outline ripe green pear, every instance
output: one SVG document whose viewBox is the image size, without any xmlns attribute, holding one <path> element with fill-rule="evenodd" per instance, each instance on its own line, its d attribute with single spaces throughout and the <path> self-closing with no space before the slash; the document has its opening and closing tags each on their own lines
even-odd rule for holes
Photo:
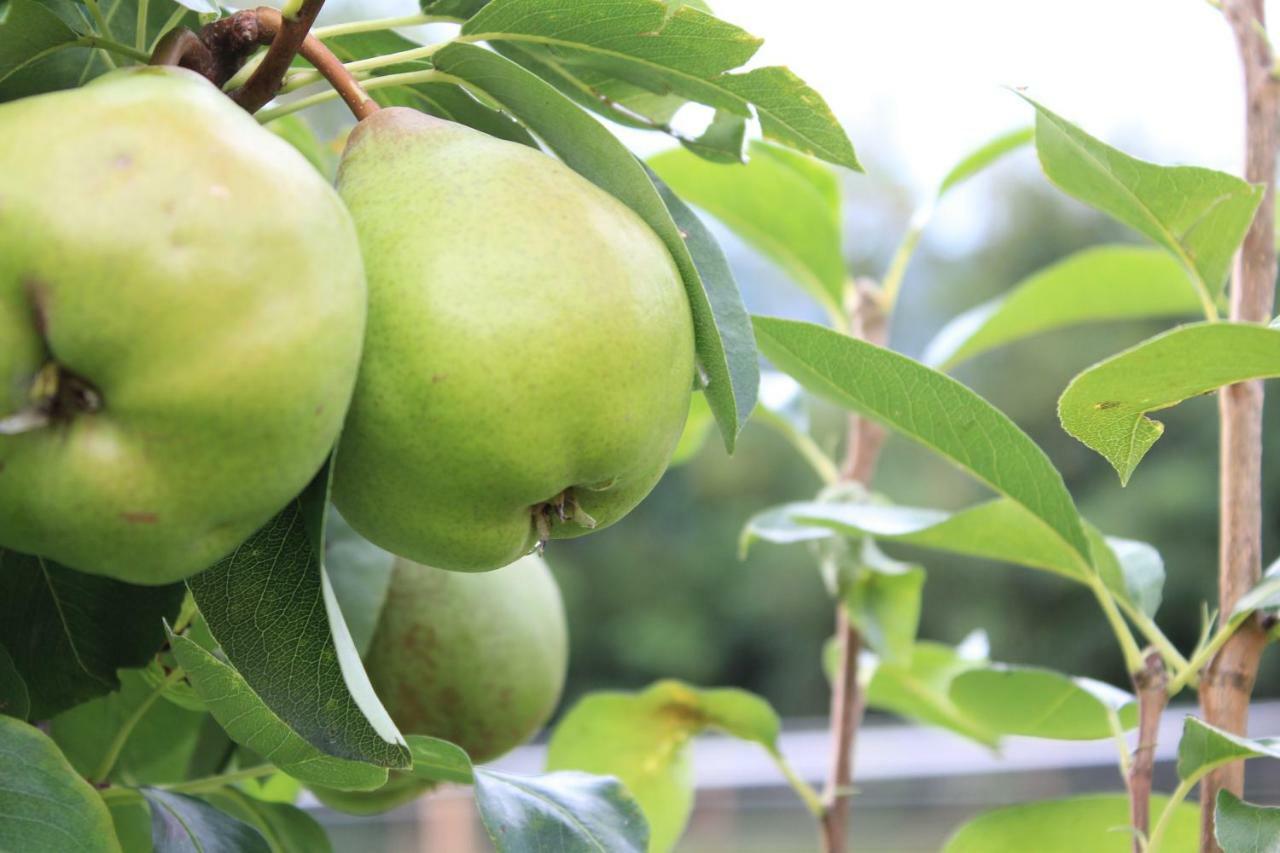
<svg viewBox="0 0 1280 853">
<path fill-rule="evenodd" d="M 399 729 L 406 735 L 427 735 L 448 740 L 465 749 L 475 763 L 492 760 L 526 741 L 548 720 L 560 698 L 567 667 L 567 629 L 562 601 L 554 577 L 540 557 L 529 555 L 504 568 L 484 573 L 458 573 L 423 566 L 397 558 L 385 604 L 364 661 L 373 687 Z"/>
<path fill-rule="evenodd" d="M 617 521 L 648 494 L 662 475 L 683 427 L 695 374 L 693 326 L 681 278 L 665 246 L 634 212 L 572 170 L 539 151 L 400 107 L 369 116 L 351 133 L 337 183 L 359 232 L 370 290 L 369 324 L 363 360 L 335 471 L 334 502 L 354 528 L 377 545 L 409 559 L 448 570 L 485 570 L 508 564 L 544 539 L 576 536 Z"/>
<path fill-rule="evenodd" d="M 341 427 L 359 364 L 366 296 L 356 234 L 341 201 L 304 158 L 200 77 L 177 69 L 146 68 L 110 74 L 80 89 L 32 97 L 0 107 L 0 548 L 36 553 L 78 569 L 140 584 L 162 584 L 190 576 L 227 554 L 301 490 L 322 464 Z"/>
</svg>

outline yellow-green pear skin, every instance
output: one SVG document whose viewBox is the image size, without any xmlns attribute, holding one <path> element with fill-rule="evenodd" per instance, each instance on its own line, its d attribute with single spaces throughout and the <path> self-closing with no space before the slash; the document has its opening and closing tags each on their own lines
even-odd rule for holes
<svg viewBox="0 0 1280 853">
<path fill-rule="evenodd" d="M 338 195 L 289 144 L 270 133 L 204 79 L 178 69 L 143 68 L 111 73 L 82 88 L 0 105 L 0 425 L 0 478 L 0 548 L 42 555 L 76 569 L 141 584 L 170 583 L 200 571 L 231 551 L 297 494 L 319 469 L 338 435 L 353 388 L 362 344 L 366 296 L 356 233 Z M 21 432 L 22 419 L 43 415 L 47 424 Z"/>
<path fill-rule="evenodd" d="M 661 476 L 681 433 L 695 376 L 693 325 L 681 278 L 665 246 L 640 218 L 619 201 L 544 153 L 405 108 L 391 108 L 363 120 L 349 137 L 337 186 L 357 225 L 370 287 L 369 328 L 361 369 L 335 470 L 334 502 L 357 531 L 385 549 L 423 564 L 454 570 L 487 570 L 512 562 L 544 538 L 573 537 L 617 521 L 649 493 Z"/>
<path fill-rule="evenodd" d="M 402 734 L 427 735 L 448 740 L 463 748 L 477 764 L 494 759 L 531 738 L 550 717 L 559 701 L 567 668 L 567 629 L 562 599 L 553 576 L 542 558 L 531 554 L 504 568 L 484 573 L 461 573 L 425 567 L 400 558 L 396 560 L 385 604 L 364 661 L 373 687 Z"/>
</svg>

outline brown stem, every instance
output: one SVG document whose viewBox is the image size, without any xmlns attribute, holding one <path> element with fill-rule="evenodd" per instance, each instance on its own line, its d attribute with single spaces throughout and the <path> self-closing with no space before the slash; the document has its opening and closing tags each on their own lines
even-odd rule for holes
<svg viewBox="0 0 1280 853">
<path fill-rule="evenodd" d="M 1168 680 L 1162 657 L 1157 650 L 1147 649 L 1144 660 L 1144 668 L 1132 675 L 1139 706 L 1138 741 L 1133 753 L 1128 780 L 1131 811 L 1131 824 L 1135 831 L 1133 842 L 1133 853 L 1143 853 L 1145 845 L 1144 839 L 1149 831 L 1150 805 L 1155 751 L 1157 746 L 1159 722 L 1168 700 L 1167 688 Z"/>
<path fill-rule="evenodd" d="M 303 29 L 297 45 L 291 49 L 283 67 L 286 71 L 295 53 L 304 57 L 329 83 L 339 94 L 357 120 L 365 118 L 378 110 L 378 105 L 372 100 L 342 63 L 320 40 Z M 280 43 L 287 38 L 292 38 L 290 33 L 297 29 L 301 16 L 293 21 L 283 18 L 277 10 L 262 7 L 255 10 L 260 43 L 271 45 L 263 62 L 243 86 L 231 93 L 231 97 L 248 111 L 254 112 L 270 100 L 283 84 L 283 70 L 277 78 L 272 76 L 270 86 L 258 81 Z M 316 2 L 316 13 L 321 4 Z"/>
<path fill-rule="evenodd" d="M 1264 0 L 1227 0 L 1221 5 L 1233 31 L 1244 72 L 1246 111 L 1245 179 L 1266 185 L 1264 198 L 1236 259 L 1231 292 L 1230 319 L 1237 321 L 1266 323 L 1273 310 L 1276 259 L 1274 241 L 1275 172 L 1280 95 L 1271 74 L 1274 61 L 1265 35 Z M 1260 381 L 1229 386 L 1220 392 L 1220 513 L 1219 612 L 1227 619 L 1240 597 L 1258 582 L 1261 564 L 1261 474 L 1263 390 Z M 1241 735 L 1246 732 L 1248 705 L 1267 636 L 1256 618 L 1248 620 L 1210 662 L 1201 680 L 1200 703 L 1206 722 Z M 1202 814 L 1201 850 L 1217 851 L 1213 822 L 1217 792 L 1223 788 L 1241 796 L 1244 782 L 1244 762 L 1235 762 L 1211 773 L 1200 785 Z"/>
<path fill-rule="evenodd" d="M 213 55 L 197 34 L 186 28 L 175 28 L 163 36 L 157 43 L 149 61 L 150 66 L 174 66 L 186 68 L 207 77 L 211 76 L 214 63 Z"/>
<path fill-rule="evenodd" d="M 826 853 L 843 853 L 847 848 L 852 795 L 853 767 L 857 732 L 866 702 L 858 681 L 858 659 L 861 646 L 861 634 L 850 622 L 846 609 L 838 601 L 836 609 L 836 634 L 838 662 L 833 681 L 831 704 L 831 759 L 825 795 L 825 810 L 821 827 L 822 850 Z M 881 425 L 857 416 L 850 416 L 846 452 L 841 474 L 843 481 L 869 485 L 887 433 Z M 856 283 L 850 312 L 852 336 L 880 346 L 885 344 L 887 336 L 887 319 L 879 304 L 874 286 L 869 282 L 860 280 Z"/>
</svg>

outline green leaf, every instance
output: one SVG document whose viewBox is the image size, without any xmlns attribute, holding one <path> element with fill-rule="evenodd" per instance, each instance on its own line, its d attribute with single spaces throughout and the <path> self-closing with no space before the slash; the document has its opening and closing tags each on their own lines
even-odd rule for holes
<svg viewBox="0 0 1280 853">
<path fill-rule="evenodd" d="M 1114 245 L 1087 249 L 1076 253 L 1024 279 L 1008 293 L 957 316 L 942 329 L 929 344 L 922 361 L 940 369 L 948 369 L 975 356 L 1035 335 L 1086 323 L 1155 317 L 1197 315 L 1200 306 L 1182 265 L 1161 249 Z"/>
<path fill-rule="evenodd" d="M 462 27 L 463 40 L 519 45 L 523 50 L 510 55 L 519 61 L 533 60 L 529 67 L 581 103 L 600 100 L 601 79 L 584 80 L 582 69 L 629 83 L 660 96 L 673 94 L 711 106 L 724 113 L 746 117 L 754 104 L 764 135 L 789 146 L 849 168 L 860 169 L 851 144 L 823 99 L 786 68 L 760 68 L 741 74 L 724 73 L 745 63 L 757 50 L 761 40 L 686 3 L 674 7 L 657 0 L 607 0 L 586 5 L 571 0 L 499 0 L 491 3 Z M 597 110 L 613 118 L 613 111 Z"/>
<path fill-rule="evenodd" d="M 325 567 L 336 599 L 358 655 L 364 656 L 371 641 L 390 586 L 395 557 L 357 534 L 331 505 L 328 510 L 325 545 Z"/>
<path fill-rule="evenodd" d="M 955 187 L 981 172 L 1009 154 L 1032 142 L 1034 135 L 1034 127 L 1025 127 L 1013 130 L 992 139 L 965 157 L 950 170 L 940 183 L 936 197 L 940 198 Z"/>
<path fill-rule="evenodd" d="M 930 448 L 1024 508 L 1073 550 L 1083 569 L 1090 565 L 1090 549 L 1077 511 L 1059 473 L 1042 450 L 1004 414 L 963 385 L 904 356 L 813 324 L 765 317 L 754 318 L 758 342 L 766 356 L 812 392 L 880 422 Z"/>
<path fill-rule="evenodd" d="M 249 796 L 234 787 L 227 787 L 215 792 L 204 795 L 204 799 L 219 810 L 257 829 L 266 842 L 271 853 L 331 853 L 332 847 L 324 830 L 308 813 L 288 803 L 264 802 Z"/>
<path fill-rule="evenodd" d="M 1232 614 L 1233 618 L 1239 619 L 1255 611 L 1262 611 L 1270 616 L 1275 616 L 1280 610 L 1280 560 L 1276 560 L 1268 567 L 1257 585 L 1238 600 Z"/>
<path fill-rule="evenodd" d="M 1057 800 L 1049 800 L 1008 806 L 983 813 L 957 830 L 946 843 L 942 853 L 991 853 L 995 851 L 1035 851 L 1039 853 L 1129 853 L 1133 847 L 1133 837 L 1129 830 L 1129 801 L 1125 794 L 1090 794 Z M 1190 804 L 1182 803 L 1177 805 L 1161 849 L 1181 851 L 1198 849 L 1199 833 L 1199 810 Z M 1159 815 L 1169 799 L 1164 795 L 1151 796 L 1151 811 Z"/>
<path fill-rule="evenodd" d="M 1215 838 L 1223 853 L 1280 853 L 1280 808 L 1259 806 L 1243 801 L 1227 790 L 1223 789 L 1218 792 L 1215 811 Z"/>
<path fill-rule="evenodd" d="M 1147 543 L 1115 537 L 1104 537 L 1090 525 L 1088 531 L 1094 546 L 1095 567 L 1109 589 L 1121 600 L 1130 604 L 1148 617 L 1153 617 L 1161 604 L 1165 575 L 1163 560 L 1158 551 Z"/>
<path fill-rule="evenodd" d="M 695 392 L 691 397 L 689 413 L 683 431 L 671 458 L 669 466 L 677 466 L 692 460 L 702 448 L 714 422 L 714 418 L 703 394 Z"/>
<path fill-rule="evenodd" d="M 0 766 L 7 767 L 0 790 L 0 850 L 102 853 L 120 853 L 110 814 L 95 790 L 79 776 L 51 740 L 35 727 L 12 717 L 0 715 Z"/>
<path fill-rule="evenodd" d="M 120 798 L 112 799 L 108 805 L 116 836 L 124 853 L 150 853 L 154 850 L 152 842 L 150 809 L 145 799 L 139 796 L 126 799 Z"/>
<path fill-rule="evenodd" d="M 556 727 L 548 748 L 548 770 L 579 770 L 618 777 L 639 803 L 650 828 L 649 851 L 670 850 L 685 829 L 693 804 L 693 778 L 689 745 L 694 736 L 710 727 L 758 744 L 774 754 L 780 725 L 776 714 L 763 699 L 736 689 L 698 689 L 676 681 L 659 681 L 639 693 L 601 692 L 589 694 L 573 706 Z"/>
<path fill-rule="evenodd" d="M 178 660 L 211 712 L 232 739 L 257 753 L 283 771 L 305 783 L 324 785 L 345 790 L 373 790 L 387 782 L 386 767 L 326 755 L 304 739 L 262 701 L 236 670 L 185 636 L 171 635 L 171 642 Z"/>
<path fill-rule="evenodd" d="M 1064 192 L 1106 213 L 1147 236 L 1173 254 L 1195 279 L 1200 302 L 1210 309 L 1223 286 L 1234 252 L 1241 242 L 1262 197 L 1263 186 L 1254 186 L 1232 175 L 1203 168 L 1185 166 L 1167 167 L 1139 160 L 1105 144 L 1028 98 L 1036 111 L 1036 147 L 1045 175 Z"/>
<path fill-rule="evenodd" d="M 117 669 L 145 665 L 164 642 L 163 620 L 176 617 L 184 592 L 182 583 L 159 586 L 136 586 L 104 577 L 77 572 L 42 558 L 0 549 L 0 643 L 10 654 L 15 668 L 28 686 L 31 718 L 42 719 L 119 687 Z"/>
<path fill-rule="evenodd" d="M 467 754 L 463 749 L 448 741 L 423 735 L 409 735 L 407 739 L 413 763 L 408 773 L 418 779 L 433 782 L 446 782 L 460 784 L 471 784 L 474 779 L 472 764 Z"/>
<path fill-rule="evenodd" d="M 868 707 L 890 712 L 909 719 L 944 728 L 988 746 L 995 746 L 1000 738 L 997 733 L 956 705 L 948 694 L 952 681 L 962 673 L 986 665 L 985 645 L 967 641 L 956 648 L 928 641 L 917 642 L 908 660 L 904 662 L 878 661 L 874 655 L 865 654 L 859 665 L 871 671 L 866 689 L 866 700 Z"/>
<path fill-rule="evenodd" d="M 540 853 L 553 850 L 559 853 L 644 853 L 648 840 L 648 828 L 638 805 L 617 780 L 573 772 L 560 772 L 532 778 L 522 777 L 477 768 L 475 782 L 476 803 L 486 830 L 498 853 Z"/>
<path fill-rule="evenodd" d="M 1103 456 L 1115 467 L 1122 484 L 1126 484 L 1135 467 L 1163 432 L 1163 424 L 1146 417 L 1147 413 L 1171 407 L 1186 399 L 1236 382 L 1280 376 L 1280 329 L 1249 324 L 1223 323 L 1193 324 L 1173 329 L 1090 367 L 1074 378 L 1059 399 L 1058 412 L 1064 430 Z"/>
<path fill-rule="evenodd" d="M 1240 760 L 1258 757 L 1280 758 L 1280 738 L 1251 739 L 1222 730 L 1196 718 L 1188 716 L 1184 719 L 1183 733 L 1178 747 L 1177 766 L 1178 776 L 1184 780 L 1195 780 L 1224 765 Z"/>
<path fill-rule="evenodd" d="M 487 4 L 490 0 L 421 0 L 420 5 L 424 13 L 429 15 L 465 19 L 473 15 Z"/>
<path fill-rule="evenodd" d="M 325 515 L 331 465 L 326 465 L 302 494 L 225 559 L 187 581 L 209 629 L 238 675 L 264 704 L 296 734 L 327 755 L 387 767 L 408 767 L 410 756 L 401 736 L 372 689 L 322 564 Z"/>
<path fill-rule="evenodd" d="M 681 137 L 680 142 L 685 149 L 708 161 L 725 164 L 743 162 L 743 148 L 746 138 L 746 118 L 726 110 L 716 110 L 711 121 L 707 125 L 699 136 L 695 138 Z"/>
<path fill-rule="evenodd" d="M 270 849 L 262 835 L 257 829 L 219 810 L 197 798 L 153 788 L 144 788 L 139 791 L 147 800 L 151 810 L 153 847 L 156 853 L 270 853 Z"/>
<path fill-rule="evenodd" d="M 168 701 L 158 701 L 157 690 L 138 670 L 121 670 L 119 690 L 70 709 L 52 718 L 49 733 L 79 774 L 94 779 L 107 752 L 122 727 L 140 713 L 118 758 L 110 778 L 131 785 L 152 785 L 172 783 L 185 779 L 189 760 L 194 752 L 204 713 L 188 711 Z"/>
<path fill-rule="evenodd" d="M 1122 726 L 1127 729 L 1137 726 L 1137 707 L 1135 698 L 1127 692 L 1092 679 L 1071 676 L 1045 669 L 996 664 L 962 673 L 951 682 L 949 694 L 952 700 L 961 710 L 1001 735 L 1013 735 L 1066 740 L 1085 740 L 1105 738 L 1113 735 L 1110 720 L 1111 713 L 1118 714 Z"/>
<path fill-rule="evenodd" d="M 6 649 L 0 645 L 0 714 L 11 716 L 20 719 L 27 719 L 30 709 L 30 697 L 26 684 Z"/>
<path fill-rule="evenodd" d="M 331 182 L 335 178 L 338 160 L 337 153 L 320 141 L 313 128 L 307 121 L 297 114 L 290 114 L 269 122 L 264 127 L 288 142 L 306 158 L 318 172 Z"/>
<path fill-rule="evenodd" d="M 757 358 L 748 318 L 722 253 L 693 214 L 669 196 L 663 197 L 640 163 L 603 127 L 536 76 L 497 54 L 471 45 L 453 43 L 433 54 L 435 67 L 476 87 L 525 122 L 567 165 L 619 199 L 638 214 L 665 243 L 682 275 L 692 310 L 699 363 L 707 381 L 705 393 L 718 422 L 727 449 L 732 451 L 737 435 L 753 408 L 758 381 Z"/>
<path fill-rule="evenodd" d="M 871 538 L 863 540 L 849 579 L 841 585 L 841 598 L 851 621 L 862 633 L 867 644 L 883 662 L 908 662 L 913 651 L 920 617 L 922 591 L 926 573 L 921 566 L 893 560 L 879 550 Z"/>
<path fill-rule="evenodd" d="M 843 316 L 842 300 L 847 275 L 843 253 L 835 175 L 824 166 L 803 171 L 793 167 L 792 160 L 777 156 L 778 148 L 758 142 L 752 144 L 750 162 L 741 166 L 716 165 L 684 150 L 670 150 L 648 160 L 651 168 L 684 199 L 714 215 L 779 266 L 834 316 Z"/>
</svg>

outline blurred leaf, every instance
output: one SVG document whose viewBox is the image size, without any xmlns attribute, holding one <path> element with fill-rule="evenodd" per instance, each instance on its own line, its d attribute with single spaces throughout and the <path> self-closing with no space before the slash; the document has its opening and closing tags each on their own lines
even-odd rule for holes
<svg viewBox="0 0 1280 853">
<path fill-rule="evenodd" d="M 725 110 L 716 110 L 712 120 L 697 138 L 684 137 L 679 140 L 685 149 L 706 160 L 722 164 L 739 163 L 743 162 L 743 148 L 746 136 L 746 118 Z"/>
<path fill-rule="evenodd" d="M 331 182 L 335 178 L 338 159 L 334 152 L 317 137 L 312 127 L 298 114 L 289 114 L 265 124 L 266 128 L 288 142 L 304 156 L 326 180 Z"/>
<path fill-rule="evenodd" d="M 50 735 L 80 774 L 93 779 L 116 736 L 125 724 L 133 725 L 132 731 L 117 759 L 111 778 L 132 785 L 156 785 L 185 780 L 188 762 L 193 752 L 204 714 L 183 709 L 169 702 L 159 701 L 158 690 L 136 670 L 120 670 L 121 687 L 116 691 L 70 709 L 53 718 L 50 725 Z"/>
<path fill-rule="evenodd" d="M 1280 849 L 1280 808 L 1259 806 L 1243 801 L 1227 790 L 1223 789 L 1218 792 L 1215 813 L 1215 838 L 1223 853 L 1277 853 Z"/>
<path fill-rule="evenodd" d="M 1003 807 L 980 814 L 954 833 L 943 848 L 943 853 L 991 853 L 995 851 L 1035 851 L 1039 853 L 1128 853 L 1133 849 L 1133 838 L 1129 830 L 1129 801 L 1125 794 L 1090 794 L 1057 800 L 1048 800 Z M 1190 804 L 1184 803 L 1178 805 L 1165 837 L 1165 850 L 1198 850 L 1199 832 L 1199 810 Z M 1151 812 L 1159 814 L 1169 800 L 1166 796 L 1154 795 L 1151 799 Z"/>
<path fill-rule="evenodd" d="M 408 767 L 410 755 L 399 732 L 374 693 L 347 628 L 323 566 L 325 513 L 331 465 L 326 465 L 302 494 L 222 561 L 187 581 L 208 627 L 238 675 L 258 699 L 295 734 L 330 756 L 387 767 Z M 201 689 L 202 696 L 209 702 L 210 692 Z"/>
<path fill-rule="evenodd" d="M 139 796 L 135 798 L 110 800 L 108 807 L 116 836 L 124 853 L 152 853 L 151 822 L 150 809 L 145 799 Z"/>
<path fill-rule="evenodd" d="M 1086 740 L 1112 737 L 1109 712 L 1118 712 L 1122 727 L 1129 729 L 1137 726 L 1137 703 L 1133 696 L 1106 683 L 1038 668 L 995 664 L 961 673 L 951 682 L 949 694 L 953 702 L 964 712 L 999 734 L 1070 740 Z"/>
<path fill-rule="evenodd" d="M 896 561 L 881 552 L 871 538 L 862 541 L 851 578 L 841 586 L 841 598 L 852 622 L 861 632 L 867 644 L 884 663 L 908 663 L 913 652 L 920 618 L 921 598 L 926 573 L 921 566 Z"/>
<path fill-rule="evenodd" d="M 757 358 L 748 319 L 722 254 L 692 215 L 661 196 L 641 164 L 606 129 L 534 75 L 499 55 L 471 45 L 454 43 L 433 54 L 436 68 L 469 82 L 519 117 L 572 168 L 629 206 L 656 232 L 670 250 L 684 281 L 693 315 L 699 363 L 707 378 L 706 396 L 719 424 L 726 447 L 730 451 L 754 404 L 758 375 Z M 681 219 L 678 227 L 673 214 Z"/>
<path fill-rule="evenodd" d="M 233 739 L 255 751 L 285 772 L 304 782 L 326 785 L 345 790 L 373 790 L 385 783 L 388 774 L 385 767 L 330 756 L 321 752 L 296 733 L 259 698 L 236 670 L 185 636 L 171 635 L 171 641 L 178 659 L 197 690 L 205 699 L 211 713 Z"/>
<path fill-rule="evenodd" d="M 737 689 L 698 689 L 677 681 L 664 680 L 636 693 L 606 692 L 590 693 L 573 706 L 556 727 L 548 748 L 548 770 L 579 770 L 618 777 L 638 802 L 650 826 L 649 851 L 670 851 L 685 829 L 695 798 L 689 745 L 694 736 L 710 728 L 759 744 L 772 754 L 776 752 L 780 720 L 767 703 L 758 697 Z"/>
<path fill-rule="evenodd" d="M 1184 719 L 1183 733 L 1178 745 L 1177 764 L 1177 775 L 1184 780 L 1198 780 L 1215 769 L 1238 760 L 1260 757 L 1280 758 L 1280 738 L 1265 738 L 1251 739 L 1222 730 L 1194 717 L 1189 716 Z"/>
<path fill-rule="evenodd" d="M 164 641 L 163 620 L 175 618 L 185 592 L 181 583 L 159 586 L 137 586 L 101 576 L 81 573 L 42 558 L 0 549 L 0 645 L 4 646 L 28 689 L 32 719 L 45 719 L 75 705 L 118 688 L 117 669 L 144 666 Z"/>
<path fill-rule="evenodd" d="M 1186 271 L 1165 250 L 1114 245 L 1087 249 L 1074 254 L 1026 278 L 1006 294 L 955 317 L 929 343 L 922 361 L 945 370 L 980 354 L 1041 333 L 1085 323 L 1153 317 L 1196 315 L 1200 305 L 1188 283 Z"/>
<path fill-rule="evenodd" d="M 1171 407 L 1184 400 L 1241 381 L 1280 376 L 1280 329 L 1249 324 L 1220 322 L 1186 325 L 1159 335 L 1084 370 L 1071 381 L 1059 400 L 1058 411 L 1064 430 L 1110 461 L 1124 485 L 1141 459 L 1163 432 L 1163 424 L 1146 417 L 1147 413 Z"/>
<path fill-rule="evenodd" d="M 863 653 L 859 668 L 870 670 L 869 676 L 860 673 L 860 678 L 866 682 L 866 700 L 868 707 L 890 712 L 909 719 L 946 729 L 983 744 L 994 747 L 998 743 L 999 735 L 956 705 L 949 696 L 950 685 L 955 678 L 966 671 L 985 666 L 987 657 L 971 654 L 967 649 L 926 641 L 918 641 L 907 662 L 878 661 L 871 653 Z"/>
<path fill-rule="evenodd" d="M 0 715 L 0 751 L 7 769 L 0 790 L 0 851 L 74 851 L 88 853 L 120 853 L 121 849 L 115 835 L 110 813 L 96 791 L 78 775 L 54 743 L 37 728 L 12 717 Z"/>
<path fill-rule="evenodd" d="M 1230 174 L 1189 166 L 1162 166 L 1139 160 L 1101 142 L 1031 99 L 1023 96 L 1036 110 L 1036 146 L 1045 175 L 1064 192 L 1104 212 L 1151 238 L 1174 255 L 1194 277 L 1201 303 L 1211 307 L 1223 286 L 1232 258 L 1252 220 L 1264 191 Z"/>
<path fill-rule="evenodd" d="M 27 719 L 30 709 L 30 698 L 25 682 L 16 667 L 11 657 L 3 646 L 0 646 L 0 714 L 11 716 L 20 719 Z"/>
<path fill-rule="evenodd" d="M 1238 600 L 1231 617 L 1239 618 L 1255 611 L 1262 611 L 1271 616 L 1276 616 L 1280 611 L 1280 560 L 1276 560 L 1268 567 L 1257 585 Z"/>
<path fill-rule="evenodd" d="M 270 848 L 257 829 L 193 797 L 152 788 L 144 788 L 139 791 L 147 800 L 151 808 L 153 846 L 156 853 L 270 853 Z"/>
<path fill-rule="evenodd" d="M 648 840 L 648 828 L 637 804 L 617 780 L 573 772 L 560 772 L 532 778 L 521 777 L 478 768 L 475 775 L 476 803 L 487 832 L 498 853 L 539 853 L 553 850 L 559 853 L 644 853 Z"/>
<path fill-rule="evenodd" d="M 712 214 L 777 264 L 834 316 L 843 316 L 842 301 L 847 274 L 843 255 L 838 205 L 832 203 L 830 186 L 835 184 L 834 174 L 823 166 L 802 172 L 772 153 L 779 149 L 758 141 L 751 146 L 751 159 L 742 167 L 712 164 L 688 151 L 672 150 L 659 154 L 649 160 L 650 167 L 684 199 Z"/>
<path fill-rule="evenodd" d="M 486 5 L 490 0 L 420 0 L 421 9 L 425 14 L 463 19 L 470 17 Z"/>
<path fill-rule="evenodd" d="M 357 652 L 361 657 L 365 654 L 371 641 L 390 586 L 395 557 L 357 534 L 331 504 L 328 511 L 325 545 L 325 565 L 330 583 Z"/>
<path fill-rule="evenodd" d="M 1095 565 L 1099 574 L 1109 589 L 1120 599 L 1129 603 L 1148 617 L 1153 617 L 1161 604 L 1165 579 L 1164 561 L 1155 547 L 1143 542 L 1113 537 L 1104 537 L 1089 525 L 1089 534 L 1094 546 Z"/>
<path fill-rule="evenodd" d="M 963 385 L 904 356 L 810 323 L 757 316 L 754 321 L 760 346 L 767 357 L 811 391 L 900 432 L 945 457 L 974 477 L 1022 506 L 1072 550 L 1083 571 L 1090 566 L 1090 549 L 1071 497 L 1059 473 L 1042 450 L 1004 414 Z"/>
<path fill-rule="evenodd" d="M 1026 127 L 1013 130 L 995 137 L 972 152 L 955 165 L 942 180 L 937 191 L 937 198 L 941 198 L 952 189 L 989 167 L 1007 155 L 1032 142 L 1034 135 L 1034 127 Z"/>
<path fill-rule="evenodd" d="M 324 829 L 305 811 L 287 803 L 264 802 L 253 798 L 233 787 L 226 787 L 219 791 L 204 795 L 204 799 L 221 811 L 257 829 L 265 841 L 271 853 L 329 853 L 333 850 Z"/>
<path fill-rule="evenodd" d="M 694 393 L 691 397 L 689 413 L 682 433 L 669 463 L 672 466 L 680 465 L 691 460 L 703 446 L 714 422 L 714 417 L 706 401 L 705 396 L 700 393 Z"/>
<path fill-rule="evenodd" d="M 757 50 L 761 40 L 686 3 L 671 7 L 659 0 L 607 0 L 585 6 L 575 0 L 495 0 L 463 26 L 462 35 L 466 40 L 519 44 L 524 50 L 510 55 L 518 61 L 534 60 L 529 66 L 581 103 L 600 102 L 601 81 L 583 81 L 578 70 L 584 68 L 638 86 L 658 95 L 674 94 L 714 107 L 723 114 L 747 117 L 753 104 L 765 135 L 793 148 L 854 169 L 860 168 L 848 139 L 822 98 L 786 68 L 767 67 L 736 75 L 725 73 L 744 64 Z M 722 155 L 728 152 L 721 138 L 714 149 Z M 717 132 L 730 125 L 722 118 Z M 592 108 L 614 117 L 594 104 Z M 624 124 L 638 125 L 624 118 Z"/>
</svg>

